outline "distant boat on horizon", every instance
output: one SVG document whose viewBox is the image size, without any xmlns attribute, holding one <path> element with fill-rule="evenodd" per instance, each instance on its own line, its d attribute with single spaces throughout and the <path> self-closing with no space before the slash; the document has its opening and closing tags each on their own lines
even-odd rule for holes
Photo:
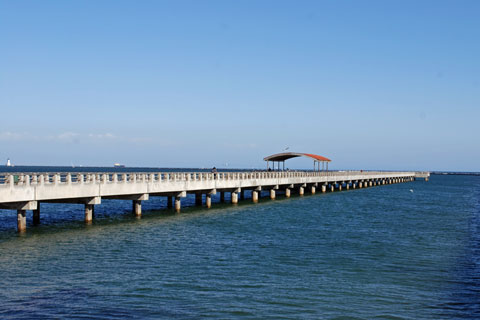
<svg viewBox="0 0 480 320">
<path fill-rule="evenodd" d="M 116 168 L 125 168 L 125 165 L 119 163 L 115 163 L 114 166 Z"/>
<path fill-rule="evenodd" d="M 12 167 L 13 166 L 10 159 L 8 157 L 6 165 L 8 167 Z"/>
</svg>

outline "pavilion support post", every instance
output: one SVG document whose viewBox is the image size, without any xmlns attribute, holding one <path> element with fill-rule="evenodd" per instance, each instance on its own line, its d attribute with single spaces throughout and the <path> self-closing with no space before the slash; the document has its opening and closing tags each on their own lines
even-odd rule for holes
<svg viewBox="0 0 480 320">
<path fill-rule="evenodd" d="M 252 190 L 252 201 L 254 202 L 258 202 L 258 197 L 259 191 L 254 190 L 253 192 Z"/>
<path fill-rule="evenodd" d="M 207 208 L 211 208 L 211 194 L 206 194 L 205 204 Z"/>
<path fill-rule="evenodd" d="M 37 209 L 33 210 L 33 225 L 39 225 L 40 223 L 40 203 L 37 204 Z"/>
<path fill-rule="evenodd" d="M 26 232 L 27 227 L 26 220 L 26 210 L 17 210 L 17 231 L 18 233 L 22 233 Z"/>
<path fill-rule="evenodd" d="M 291 194 L 291 192 L 290 188 L 286 188 L 285 191 L 285 196 L 288 198 L 290 198 Z"/>
</svg>

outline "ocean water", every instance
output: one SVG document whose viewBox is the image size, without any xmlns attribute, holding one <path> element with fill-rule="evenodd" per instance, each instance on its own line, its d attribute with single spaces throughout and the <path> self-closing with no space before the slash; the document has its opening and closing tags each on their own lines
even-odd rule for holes
<svg viewBox="0 0 480 320">
<path fill-rule="evenodd" d="M 27 235 L 15 234 L 16 214 L 12 211 L 0 210 L 0 319 L 42 319 L 61 318 L 84 319 L 336 319 L 480 319 L 480 176 L 432 176 L 429 182 L 420 181 L 324 194 L 297 196 L 287 199 L 280 195 L 274 201 L 263 199 L 255 205 L 248 198 L 238 205 L 220 204 L 216 197 L 212 209 L 194 207 L 192 198 L 188 198 L 180 215 L 165 208 L 165 198 L 157 198 L 144 202 L 142 219 L 138 219 L 131 215 L 131 203 L 126 201 L 105 200 L 97 207 L 94 225 L 84 226 L 82 205 L 42 204 L 42 225 L 33 228 L 29 214 Z"/>
</svg>

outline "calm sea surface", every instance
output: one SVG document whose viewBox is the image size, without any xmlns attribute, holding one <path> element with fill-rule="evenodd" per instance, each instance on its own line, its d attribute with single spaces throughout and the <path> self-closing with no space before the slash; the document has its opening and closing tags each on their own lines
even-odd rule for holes
<svg viewBox="0 0 480 320">
<path fill-rule="evenodd" d="M 96 217 L 92 226 L 84 226 L 82 205 L 42 204 L 42 226 L 32 227 L 29 213 L 27 235 L 16 235 L 16 212 L 0 210 L 0 319 L 49 319 L 53 318 L 106 319 L 130 318 L 137 319 L 236 319 L 480 319 L 480 176 L 433 176 L 429 182 L 423 181 L 285 199 L 282 195 L 274 201 L 263 199 L 257 205 L 245 200 L 238 205 L 218 204 L 218 194 L 212 209 L 194 208 L 192 197 L 186 200 L 181 215 L 165 209 L 165 198 L 155 198 L 143 204 L 144 214 L 140 220 L 130 214 L 131 202 L 105 199 L 96 209 Z"/>
</svg>

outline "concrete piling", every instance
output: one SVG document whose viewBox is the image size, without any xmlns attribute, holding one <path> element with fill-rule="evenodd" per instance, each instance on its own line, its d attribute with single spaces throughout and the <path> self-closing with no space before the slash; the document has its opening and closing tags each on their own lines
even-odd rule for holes
<svg viewBox="0 0 480 320">
<path fill-rule="evenodd" d="M 195 205 L 200 206 L 202 205 L 202 194 L 200 193 L 196 193 L 195 196 Z"/>
<path fill-rule="evenodd" d="M 327 186 L 328 185 L 324 184 L 321 186 L 321 192 L 324 193 L 326 192 Z"/>
<path fill-rule="evenodd" d="M 254 202 L 258 202 L 258 197 L 259 191 L 254 191 L 256 190 L 252 191 L 252 201 Z"/>
<path fill-rule="evenodd" d="M 93 217 L 93 211 L 94 205 L 90 204 L 85 204 L 85 222 L 89 224 L 92 223 Z"/>
<path fill-rule="evenodd" d="M 274 200 L 276 196 L 276 193 L 274 189 L 271 189 L 270 192 L 270 199 Z"/>
<path fill-rule="evenodd" d="M 285 191 L 285 195 L 288 199 L 291 195 L 291 192 L 290 188 L 286 188 Z"/>
<path fill-rule="evenodd" d="M 231 192 L 231 203 L 233 204 L 237 204 L 238 202 L 238 193 L 236 192 Z"/>
<path fill-rule="evenodd" d="M 207 208 L 211 208 L 211 194 L 206 194 L 206 197 L 205 204 Z"/>
<path fill-rule="evenodd" d="M 22 233 L 26 232 L 27 227 L 26 222 L 26 210 L 17 210 L 17 232 Z"/>
<path fill-rule="evenodd" d="M 299 195 L 302 196 L 304 195 L 304 187 L 299 187 Z"/>
<path fill-rule="evenodd" d="M 141 200 L 133 200 L 133 211 L 135 215 L 135 216 L 140 217 L 142 214 Z"/>
<path fill-rule="evenodd" d="M 181 210 L 181 198 L 180 196 L 176 196 L 175 199 L 175 210 L 176 212 L 180 212 Z"/>
<path fill-rule="evenodd" d="M 314 194 L 316 193 L 316 189 L 315 186 L 312 186 L 311 189 L 311 193 Z"/>
<path fill-rule="evenodd" d="M 33 225 L 39 225 L 40 223 L 40 203 L 38 203 L 37 208 L 36 210 L 33 210 Z"/>
</svg>

